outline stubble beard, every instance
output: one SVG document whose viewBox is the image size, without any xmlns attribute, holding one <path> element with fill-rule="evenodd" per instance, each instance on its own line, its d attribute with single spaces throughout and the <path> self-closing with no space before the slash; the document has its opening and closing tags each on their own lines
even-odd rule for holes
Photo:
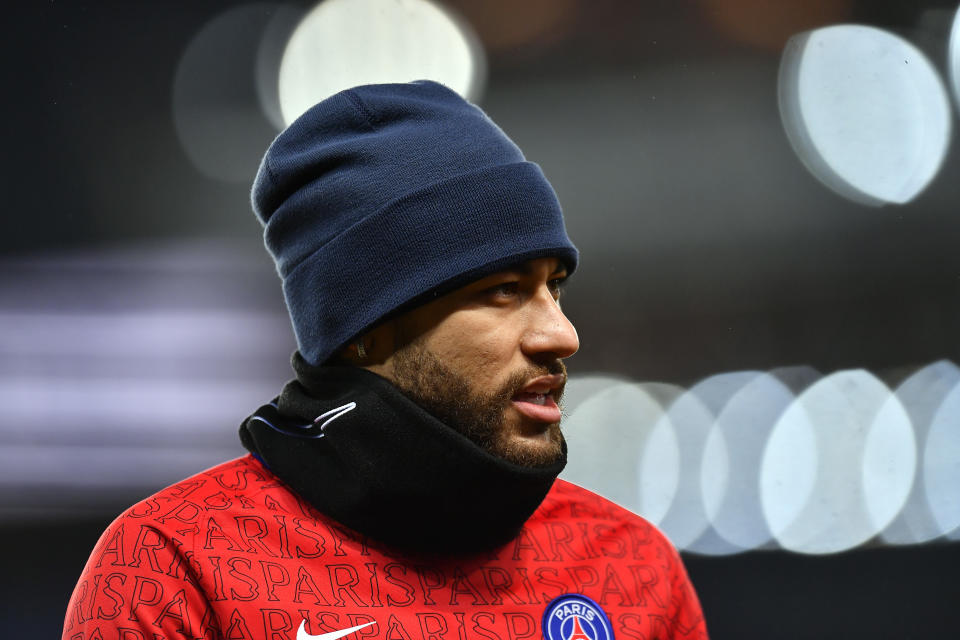
<svg viewBox="0 0 960 640">
<path fill-rule="evenodd" d="M 487 395 L 475 390 L 466 376 L 449 368 L 434 354 L 415 341 L 395 353 L 393 383 L 401 392 L 442 422 L 490 453 L 518 465 L 530 467 L 542 467 L 552 465 L 565 457 L 562 432 L 558 423 L 548 424 L 546 442 L 525 442 L 507 430 L 505 414 L 514 395 L 533 378 L 544 375 L 566 373 L 562 361 L 557 360 L 548 365 L 536 366 L 515 373 L 494 393 Z M 554 399 L 560 403 L 561 389 Z"/>
</svg>

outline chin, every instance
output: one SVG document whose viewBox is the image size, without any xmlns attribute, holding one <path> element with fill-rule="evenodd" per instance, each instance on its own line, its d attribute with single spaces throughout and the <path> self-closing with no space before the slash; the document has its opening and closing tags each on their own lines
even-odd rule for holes
<svg viewBox="0 0 960 640">
<path fill-rule="evenodd" d="M 535 432 L 526 432 L 522 429 L 496 443 L 491 452 L 513 463 L 525 466 L 546 466 L 554 463 L 563 458 L 563 440 L 558 423 L 535 423 L 539 426 Z"/>
<path fill-rule="evenodd" d="M 512 435 L 512 437 L 521 440 L 527 439 L 534 441 L 551 438 L 551 433 L 559 429 L 559 423 L 549 423 L 536 420 L 524 415 L 515 409 L 511 408 L 505 414 L 503 427 L 505 432 Z"/>
<path fill-rule="evenodd" d="M 558 444 L 555 433 L 560 429 L 558 423 L 536 423 L 531 426 L 524 425 L 516 436 L 516 440 L 523 443 L 527 443 L 531 446 L 545 446 Z"/>
</svg>

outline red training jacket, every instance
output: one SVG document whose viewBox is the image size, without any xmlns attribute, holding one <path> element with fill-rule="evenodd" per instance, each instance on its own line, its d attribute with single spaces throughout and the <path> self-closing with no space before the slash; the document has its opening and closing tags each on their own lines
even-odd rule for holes
<svg viewBox="0 0 960 640">
<path fill-rule="evenodd" d="M 273 640 L 334 640 L 349 634 L 348 640 L 625 640 L 705 639 L 707 634 L 700 606 L 676 551 L 657 529 L 641 518 L 577 486 L 559 479 L 515 540 L 489 553 L 464 556 L 419 556 L 396 553 L 343 528 L 302 500 L 249 454 L 186 479 L 131 507 L 110 525 L 94 549 L 70 601 L 62 638 L 68 640 L 252 639 Z"/>
</svg>

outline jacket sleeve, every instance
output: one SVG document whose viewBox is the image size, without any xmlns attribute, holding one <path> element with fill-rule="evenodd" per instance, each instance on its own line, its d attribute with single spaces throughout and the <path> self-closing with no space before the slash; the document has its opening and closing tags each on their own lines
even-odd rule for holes
<svg viewBox="0 0 960 640">
<path fill-rule="evenodd" d="M 112 523 L 98 541 L 70 598 L 64 624 L 62 640 L 104 640 L 213 639 L 219 635 L 219 625 L 200 584 L 199 566 L 193 562 L 193 554 L 187 545 L 193 542 L 192 532 L 166 531 L 153 520 L 140 519 L 128 512 Z"/>
<path fill-rule="evenodd" d="M 671 585 L 671 597 L 668 616 L 670 627 L 670 639 L 695 640 L 706 640 L 708 636 L 705 621 L 699 600 L 687 574 L 680 555 L 672 545 L 667 545 L 671 557 L 670 577 Z"/>
</svg>

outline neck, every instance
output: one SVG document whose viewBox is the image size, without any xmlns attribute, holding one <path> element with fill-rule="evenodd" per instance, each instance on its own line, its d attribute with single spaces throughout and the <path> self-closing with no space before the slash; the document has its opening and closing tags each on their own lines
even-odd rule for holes
<svg viewBox="0 0 960 640">
<path fill-rule="evenodd" d="M 323 513 L 363 535 L 401 549 L 416 551 L 480 551 L 494 548 L 512 539 L 544 498 L 566 461 L 539 468 L 519 466 L 490 454 L 416 405 L 386 380 L 366 370 L 353 367 L 307 367 L 301 363 L 297 367 L 298 379 L 287 384 L 276 403 L 263 406 L 240 427 L 242 443 L 295 491 Z"/>
</svg>

